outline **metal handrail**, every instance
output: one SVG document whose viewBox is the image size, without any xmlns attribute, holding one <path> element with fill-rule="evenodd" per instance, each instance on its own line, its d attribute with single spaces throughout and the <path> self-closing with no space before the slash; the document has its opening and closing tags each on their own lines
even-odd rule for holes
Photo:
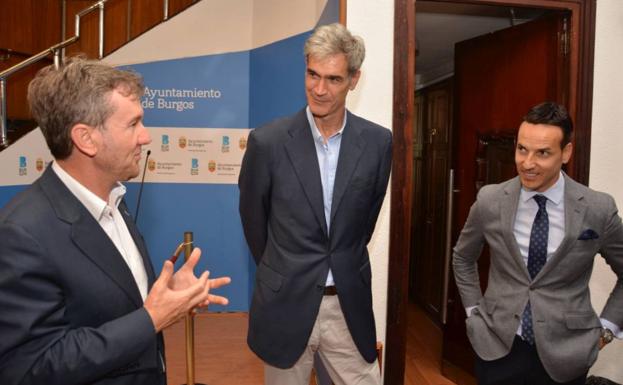
<svg viewBox="0 0 623 385">
<path fill-rule="evenodd" d="M 91 6 L 79 12 L 75 17 L 75 32 L 74 36 L 48 48 L 1 72 L 0 73 L 0 147 L 8 147 L 7 124 L 6 95 L 6 79 L 13 74 L 41 60 L 51 54 L 54 56 L 54 63 L 57 67 L 61 65 L 60 50 L 78 41 L 80 37 L 80 22 L 82 17 L 96 9 L 100 9 L 100 15 L 99 58 L 103 58 L 103 15 L 104 5 L 108 0 L 101 0 Z"/>
<path fill-rule="evenodd" d="M 46 49 L 5 70 L 0 72 L 0 148 L 4 148 L 8 146 L 7 128 L 6 89 L 6 79 L 13 74 L 41 60 L 51 54 L 54 58 L 54 63 L 57 68 L 62 64 L 62 58 L 64 55 L 64 48 L 78 41 L 80 37 L 80 22 L 82 17 L 96 10 L 99 11 L 99 36 L 98 55 L 101 60 L 104 55 L 104 12 L 105 4 L 110 0 L 100 0 L 79 12 L 75 16 L 75 33 L 73 37 L 66 39 L 61 42 Z M 168 20 L 169 0 L 163 0 L 163 21 Z M 65 24 L 63 21 L 62 32 L 63 39 L 65 36 Z M 63 2 L 63 18 L 66 10 L 65 2 Z"/>
</svg>

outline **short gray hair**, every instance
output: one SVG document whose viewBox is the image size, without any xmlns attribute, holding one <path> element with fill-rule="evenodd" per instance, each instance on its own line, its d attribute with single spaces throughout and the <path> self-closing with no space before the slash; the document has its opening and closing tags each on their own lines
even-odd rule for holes
<svg viewBox="0 0 623 385">
<path fill-rule="evenodd" d="M 57 69 L 52 65 L 42 68 L 30 83 L 28 89 L 28 99 L 32 115 L 39 125 L 42 131 L 52 155 L 57 159 L 65 159 L 71 154 L 73 147 L 70 132 L 73 126 L 80 123 L 103 129 L 104 122 L 114 113 L 114 107 L 110 102 L 112 91 L 116 90 L 125 96 L 143 97 L 144 86 L 141 76 L 132 71 L 117 69 L 107 64 L 97 61 L 87 60 L 82 57 L 67 58 L 64 64 Z"/>
<path fill-rule="evenodd" d="M 304 47 L 304 53 L 307 60 L 311 56 L 321 59 L 340 53 L 345 54 L 348 64 L 348 71 L 351 76 L 359 70 L 365 57 L 365 46 L 362 38 L 351 34 L 349 30 L 341 24 L 337 23 L 317 27 L 312 34 L 307 40 Z"/>
</svg>

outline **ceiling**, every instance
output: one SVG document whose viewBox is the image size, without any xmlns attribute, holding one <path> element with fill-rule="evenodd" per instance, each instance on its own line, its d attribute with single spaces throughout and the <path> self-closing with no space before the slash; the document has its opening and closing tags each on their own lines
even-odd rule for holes
<svg viewBox="0 0 623 385">
<path fill-rule="evenodd" d="M 542 9 L 463 4 L 417 0 L 416 5 L 416 42 L 417 46 L 416 67 L 416 88 L 421 88 L 452 75 L 454 59 L 454 43 L 523 23 L 543 15 L 546 11 Z"/>
</svg>

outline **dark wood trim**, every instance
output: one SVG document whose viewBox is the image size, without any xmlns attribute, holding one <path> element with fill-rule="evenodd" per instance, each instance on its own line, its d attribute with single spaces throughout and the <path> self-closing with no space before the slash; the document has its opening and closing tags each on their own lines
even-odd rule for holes
<svg viewBox="0 0 623 385">
<path fill-rule="evenodd" d="M 396 37 L 394 50 L 393 109 L 393 157 L 391 191 L 390 235 L 387 302 L 386 345 L 391 348 L 386 350 L 385 373 L 384 384 L 402 384 L 404 379 L 408 292 L 408 283 L 412 195 L 411 181 L 413 164 L 412 159 L 412 132 L 414 113 L 415 59 L 415 0 L 395 0 L 394 31 Z"/>
<path fill-rule="evenodd" d="M 394 147 L 391 186 L 390 233 L 386 333 L 385 385 L 400 385 L 404 380 L 408 292 L 408 269 L 409 263 L 412 196 L 411 176 L 412 170 L 412 128 L 414 108 L 415 46 L 415 0 L 394 0 L 394 73 L 393 126 Z M 466 3 L 540 7 L 552 9 L 565 9 L 571 12 L 571 28 L 580 30 L 571 32 L 573 55 L 569 81 L 572 89 L 569 108 L 576 121 L 575 137 L 576 149 L 583 149 L 574 153 L 574 160 L 569 171 L 574 178 L 585 185 L 588 181 L 589 171 L 593 79 L 596 0 L 436 0 Z"/>
<path fill-rule="evenodd" d="M 578 96 L 575 125 L 575 149 L 573 157 L 574 160 L 572 174 L 577 181 L 587 185 L 589 180 L 591 135 L 593 91 L 594 54 L 595 36 L 596 14 L 596 0 L 586 0 L 581 3 L 580 31 L 579 50 L 578 87 Z M 583 149 L 578 152 L 577 149 Z"/>
<path fill-rule="evenodd" d="M 346 26 L 347 18 L 347 0 L 339 0 L 339 21 L 342 25 Z"/>
</svg>

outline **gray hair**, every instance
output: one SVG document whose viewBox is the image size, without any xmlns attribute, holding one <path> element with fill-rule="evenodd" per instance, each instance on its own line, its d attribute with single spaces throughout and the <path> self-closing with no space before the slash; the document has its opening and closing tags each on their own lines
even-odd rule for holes
<svg viewBox="0 0 623 385">
<path fill-rule="evenodd" d="M 312 56 L 321 59 L 340 53 L 345 54 L 348 64 L 348 71 L 351 76 L 360 69 L 365 56 L 365 47 L 363 39 L 358 36 L 352 35 L 348 29 L 339 23 L 332 23 L 334 24 L 324 25 L 316 28 L 312 34 L 307 40 L 304 47 L 304 53 L 306 58 Z"/>
<path fill-rule="evenodd" d="M 32 115 L 39 125 L 42 131 L 52 155 L 57 159 L 65 159 L 71 154 L 73 147 L 70 132 L 73 126 L 80 123 L 103 129 L 104 123 L 114 112 L 114 107 L 110 102 L 111 93 L 115 90 L 126 96 L 142 97 L 145 90 L 141 76 L 132 71 L 120 70 L 102 62 L 87 60 L 81 56 L 67 59 L 58 69 L 52 65 L 42 68 L 30 83 L 28 89 L 28 99 Z"/>
</svg>

